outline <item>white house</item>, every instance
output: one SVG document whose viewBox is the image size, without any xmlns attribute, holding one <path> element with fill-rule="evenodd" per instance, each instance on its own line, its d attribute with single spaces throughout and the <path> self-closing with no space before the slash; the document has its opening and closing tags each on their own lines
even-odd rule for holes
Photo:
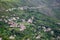
<svg viewBox="0 0 60 40">
<path fill-rule="evenodd" d="M 20 24 L 20 31 L 24 31 L 26 28 L 27 27 L 23 24 Z"/>
<path fill-rule="evenodd" d="M 12 35 L 8 38 L 11 39 L 13 39 L 11 40 L 15 39 L 15 36 Z"/>
<path fill-rule="evenodd" d="M 34 21 L 32 19 L 27 19 L 29 20 L 26 22 L 31 23 Z"/>
</svg>

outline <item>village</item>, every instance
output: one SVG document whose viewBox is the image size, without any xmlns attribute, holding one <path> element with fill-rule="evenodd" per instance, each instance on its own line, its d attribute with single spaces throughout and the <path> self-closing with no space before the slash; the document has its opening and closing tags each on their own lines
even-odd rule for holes
<svg viewBox="0 0 60 40">
<path fill-rule="evenodd" d="M 9 18 L 8 16 L 0 16 L 5 19 L 0 19 L 0 21 L 3 21 L 9 25 L 9 30 L 13 30 L 13 29 L 22 32 L 25 31 L 28 28 L 25 26 L 33 24 L 34 17 L 33 16 L 26 21 L 25 19 L 21 19 L 18 16 L 16 17 L 16 15 L 14 14 L 10 16 L 14 16 Z M 37 30 L 34 30 L 35 33 L 37 31 L 39 30 L 39 28 L 45 31 L 44 32 L 48 32 L 51 31 L 52 36 L 54 34 L 54 31 L 53 32 L 52 29 L 43 25 L 41 25 L 41 27 L 39 26 Z M 16 35 L 12 35 L 9 37 L 10 39 L 14 39 Z M 36 37 L 36 39 L 39 39 L 41 36 L 39 35 Z M 17 20 L 21 20 L 21 22 L 17 23 Z M 0 40 L 2 40 L 2 38 L 0 38 Z M 28 38 L 27 40 L 29 40 Z M 5 18 L 6 18 L 6 19 Z M 27 23 L 27 24 L 26 24 Z M 34 29 L 34 28 L 33 28 Z"/>
</svg>

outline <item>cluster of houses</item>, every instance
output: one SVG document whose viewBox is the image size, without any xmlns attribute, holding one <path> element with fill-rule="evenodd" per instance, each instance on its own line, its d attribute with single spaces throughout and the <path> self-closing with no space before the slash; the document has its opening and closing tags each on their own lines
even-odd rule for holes
<svg viewBox="0 0 60 40">
<path fill-rule="evenodd" d="M 17 17 L 15 17 L 8 18 L 8 16 L 2 16 L 2 18 L 5 17 L 9 19 L 4 19 L 4 22 L 8 23 L 10 26 L 8 27 L 12 28 L 16 27 L 21 29 L 18 30 L 23 31 L 27 28 L 26 27 L 23 23 L 18 23 L 13 20 L 17 20 L 21 18 Z M 44 26 L 42 26 L 42 27 L 44 31 L 44 32 L 48 32 L 51 31 L 51 32 L 51 34 L 55 34 L 53 33 L 55 32 L 50 30 L 53 30 L 51 28 Z M 33 22 L 34 17 L 29 18 L 27 21 L 24 19 L 20 19 L 23 21 L 21 22 L 26 22 L 32 24 L 30 23 L 34 23 Z M 11 39 L 15 39 L 15 36 L 12 36 L 12 35 L 8 38 Z M 39 35 L 35 37 L 37 38 L 35 39 L 40 39 L 41 36 Z M 3 19 L 0 19 L 1 22 Z M 3 39 L 1 38 L 0 38 L 1 40 Z M 15 16 L 15 14 L 13 15 Z M 29 40 L 29 39 L 28 38 L 28 40 Z"/>
<path fill-rule="evenodd" d="M 0 21 L 3 21 L 8 24 L 10 28 L 12 28 L 16 27 L 20 28 L 20 31 L 22 31 L 26 29 L 26 26 L 22 23 L 18 23 L 16 22 L 18 19 L 21 20 L 23 21 L 21 22 L 32 23 L 34 18 L 34 17 L 29 18 L 27 21 L 25 19 L 21 19 L 18 17 L 10 17 L 10 18 L 7 16 L 2 16 L 2 18 L 1 17 Z M 14 16 L 16 16 L 15 13 Z M 6 17 L 8 19 L 5 19 Z M 2 19 L 3 17 L 4 19 Z"/>
<path fill-rule="evenodd" d="M 8 16 L 5 17 L 9 19 L 4 19 L 4 23 L 5 22 L 9 24 L 11 28 L 17 27 L 21 28 L 20 31 L 24 30 L 25 29 L 26 29 L 25 25 L 20 23 L 21 24 L 19 24 L 13 20 L 17 20 L 21 18 L 18 17 L 14 17 L 8 18 Z M 34 17 L 29 18 L 27 21 L 24 19 L 20 19 L 23 21 L 21 22 L 33 23 L 33 21 Z M 45 26 L 42 27 L 45 33 L 46 32 L 51 31 L 51 28 L 48 27 L 47 29 Z M 0 19 L 1 22 L 3 19 Z M 1 16 L 4 17 L 6 16 Z M 13 15 L 15 16 L 15 14 Z"/>
</svg>

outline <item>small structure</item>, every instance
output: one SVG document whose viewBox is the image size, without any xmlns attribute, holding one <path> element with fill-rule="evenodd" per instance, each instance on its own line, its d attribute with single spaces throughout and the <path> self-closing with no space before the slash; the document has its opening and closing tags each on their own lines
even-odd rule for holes
<svg viewBox="0 0 60 40">
<path fill-rule="evenodd" d="M 29 20 L 26 22 L 31 23 L 34 21 L 32 19 L 27 19 Z"/>
<path fill-rule="evenodd" d="M 1 22 L 3 20 L 1 19 L 0 19 Z"/>
<path fill-rule="evenodd" d="M 5 15 L 1 16 L 3 18 L 6 16 L 3 16 Z"/>
<path fill-rule="evenodd" d="M 18 24 L 14 22 L 14 23 L 9 26 L 11 27 L 17 27 Z"/>
<path fill-rule="evenodd" d="M 17 8 L 11 8 L 12 11 L 16 9 Z"/>
<path fill-rule="evenodd" d="M 57 40 L 60 40 L 60 36 L 57 36 Z"/>
<path fill-rule="evenodd" d="M 9 21 L 8 24 L 14 24 L 14 22 L 13 21 Z"/>
<path fill-rule="evenodd" d="M 51 31 L 51 28 L 47 26 L 42 26 L 42 27 L 45 33 L 46 32 Z"/>
<path fill-rule="evenodd" d="M 7 10 L 12 11 L 11 7 L 10 9 Z"/>
<path fill-rule="evenodd" d="M 51 28 L 46 28 L 48 29 L 44 29 L 44 32 L 48 32 L 51 31 Z"/>
<path fill-rule="evenodd" d="M 14 17 L 11 19 L 16 20 L 16 18 Z"/>
<path fill-rule="evenodd" d="M 19 17 L 15 17 L 18 19 L 19 19 Z"/>
<path fill-rule="evenodd" d="M 22 19 L 22 22 L 25 22 L 25 19 Z"/>
<path fill-rule="evenodd" d="M 29 23 L 32 23 L 34 18 L 33 16 L 29 19 L 28 20 L 27 22 Z"/>
<path fill-rule="evenodd" d="M 60 23 L 57 23 L 57 25 L 60 25 Z"/>
<path fill-rule="evenodd" d="M 54 31 L 51 31 L 52 36 L 54 33 Z"/>
<path fill-rule="evenodd" d="M 5 17 L 8 18 L 8 16 Z"/>
<path fill-rule="evenodd" d="M 26 40 L 31 40 L 29 38 Z"/>
<path fill-rule="evenodd" d="M 31 18 L 34 19 L 33 15 Z"/>
<path fill-rule="evenodd" d="M 14 16 L 16 16 L 16 14 L 11 15 Z"/>
<path fill-rule="evenodd" d="M 9 21 L 5 19 L 4 20 L 6 24 L 7 22 Z"/>
<path fill-rule="evenodd" d="M 8 38 L 11 39 L 13 39 L 11 40 L 15 39 L 15 36 L 12 35 Z"/>
<path fill-rule="evenodd" d="M 40 39 L 41 36 L 39 34 L 36 38 L 36 39 Z"/>
<path fill-rule="evenodd" d="M 19 8 L 17 9 L 24 10 L 24 8 L 22 7 L 17 7 Z"/>
<path fill-rule="evenodd" d="M 12 19 L 8 19 L 8 21 L 12 21 Z"/>
<path fill-rule="evenodd" d="M 27 28 L 23 25 L 25 24 L 20 24 L 20 31 L 23 31 Z"/>
<path fill-rule="evenodd" d="M 5 10 L 7 12 L 10 10 Z"/>
</svg>

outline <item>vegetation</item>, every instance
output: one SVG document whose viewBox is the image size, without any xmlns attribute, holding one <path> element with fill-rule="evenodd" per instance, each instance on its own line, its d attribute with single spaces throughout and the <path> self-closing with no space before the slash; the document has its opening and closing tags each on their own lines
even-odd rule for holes
<svg viewBox="0 0 60 40">
<path fill-rule="evenodd" d="M 58 19 L 55 19 L 55 18 L 51 18 L 52 17 L 46 16 L 45 14 L 42 13 L 37 11 L 37 10 L 36 11 L 31 9 L 29 10 L 28 8 L 27 10 L 19 10 L 19 9 L 16 9 L 11 11 L 4 11 L 10 8 L 17 8 L 19 6 L 23 5 L 19 3 L 19 1 L 18 2 L 14 0 L 12 2 L 11 0 L 8 1 L 8 0 L 5 0 L 5 1 L 0 1 L 0 4 L 1 6 L 0 6 L 0 9 L 1 11 L 0 11 L 0 38 L 2 38 L 2 40 L 60 40 L 60 24 L 58 24 L 60 21 Z M 13 23 L 13 26 L 11 26 L 12 25 L 11 23 Z M 17 26 L 16 26 L 17 23 Z M 3 9 L 5 9 L 3 10 Z M 10 22 L 12 22 L 10 23 Z M 11 1 L 11 2 L 10 1 Z M 21 2 L 21 1 L 20 1 Z M 15 25 L 14 24 L 15 24 Z M 22 27 L 23 27 L 23 28 Z"/>
</svg>

